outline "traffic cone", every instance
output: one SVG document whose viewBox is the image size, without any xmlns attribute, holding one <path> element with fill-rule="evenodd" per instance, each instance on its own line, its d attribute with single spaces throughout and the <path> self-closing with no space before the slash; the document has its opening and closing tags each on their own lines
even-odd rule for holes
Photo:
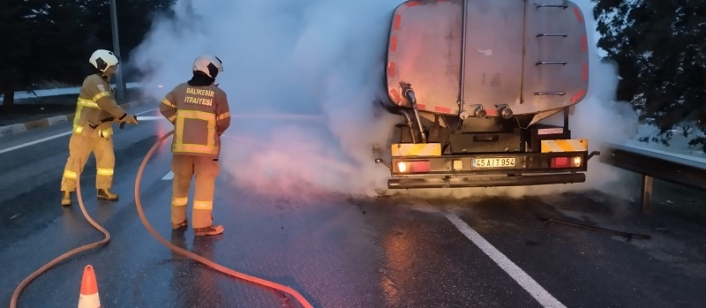
<svg viewBox="0 0 706 308">
<path fill-rule="evenodd" d="M 92 265 L 87 265 L 84 270 L 81 284 L 79 301 L 78 304 L 78 308 L 101 308 L 100 302 L 97 283 L 95 274 Z"/>
</svg>

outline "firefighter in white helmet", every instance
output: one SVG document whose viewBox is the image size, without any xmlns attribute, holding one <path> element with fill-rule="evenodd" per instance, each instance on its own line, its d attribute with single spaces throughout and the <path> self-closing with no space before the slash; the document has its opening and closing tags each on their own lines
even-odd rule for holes
<svg viewBox="0 0 706 308">
<path fill-rule="evenodd" d="M 159 107 L 161 114 L 174 125 L 174 135 L 171 149 L 173 154 L 171 168 L 174 175 L 171 205 L 171 220 L 173 230 L 182 230 L 188 227 L 187 212 L 188 194 L 192 178 L 195 174 L 195 187 L 192 216 L 192 224 L 195 236 L 204 236 L 221 234 L 224 229 L 222 225 L 213 225 L 212 211 L 216 178 L 220 170 L 218 158 L 220 151 L 220 137 L 230 125 L 230 113 L 226 93 L 214 84 L 218 73 L 223 71 L 222 61 L 214 56 L 204 55 L 197 58 L 192 65 L 193 77 L 187 82 L 179 84 L 164 97 Z"/>
<path fill-rule="evenodd" d="M 69 156 L 63 174 L 61 185 L 63 196 L 61 203 L 64 206 L 70 206 L 72 202 L 71 194 L 76 188 L 76 179 L 79 169 L 83 169 L 90 154 L 94 154 L 96 161 L 96 179 L 97 199 L 103 200 L 117 201 L 119 196 L 111 192 L 115 161 L 112 136 L 113 132 L 112 122 L 138 124 L 133 114 L 129 115 L 116 103 L 110 83 L 110 77 L 118 70 L 120 59 L 113 52 L 103 49 L 98 49 L 91 55 L 89 62 L 97 71 L 86 77 L 80 90 L 73 122 L 73 131 L 69 141 Z"/>
</svg>

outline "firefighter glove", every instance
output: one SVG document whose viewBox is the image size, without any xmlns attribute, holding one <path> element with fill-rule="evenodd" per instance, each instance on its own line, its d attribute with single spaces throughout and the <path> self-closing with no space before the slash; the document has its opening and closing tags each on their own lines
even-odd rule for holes
<svg viewBox="0 0 706 308">
<path fill-rule="evenodd" d="M 135 115 L 127 115 L 124 119 L 123 117 L 122 123 L 132 124 L 139 125 L 139 124 L 136 119 Z"/>
</svg>

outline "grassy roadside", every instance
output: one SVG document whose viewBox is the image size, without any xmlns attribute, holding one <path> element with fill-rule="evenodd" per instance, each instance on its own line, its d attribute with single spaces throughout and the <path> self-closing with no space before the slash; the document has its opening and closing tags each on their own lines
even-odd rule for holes
<svg viewBox="0 0 706 308">
<path fill-rule="evenodd" d="M 41 119 L 49 117 L 75 113 L 77 94 L 62 95 L 47 97 L 40 97 L 17 100 L 10 110 L 0 106 L 0 126 L 12 125 Z M 120 104 L 131 102 L 137 100 L 142 99 L 141 93 L 139 89 L 126 89 L 126 97 L 118 102 Z"/>
</svg>

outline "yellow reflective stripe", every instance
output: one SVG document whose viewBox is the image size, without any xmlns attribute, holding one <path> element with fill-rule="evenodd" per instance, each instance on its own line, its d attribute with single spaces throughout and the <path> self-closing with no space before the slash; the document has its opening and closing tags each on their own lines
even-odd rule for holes
<svg viewBox="0 0 706 308">
<path fill-rule="evenodd" d="M 114 169 L 104 168 L 97 168 L 97 175 L 110 176 L 112 176 L 114 173 Z"/>
<path fill-rule="evenodd" d="M 92 99 L 94 102 L 99 100 L 100 99 L 109 95 L 110 95 L 110 93 L 106 91 L 104 91 L 95 95 Z"/>
<path fill-rule="evenodd" d="M 222 120 L 230 117 L 230 112 L 228 111 L 224 113 L 217 116 L 217 120 Z"/>
<path fill-rule="evenodd" d="M 166 105 L 172 108 L 176 108 L 177 107 L 166 98 L 164 98 L 161 103 Z"/>
<path fill-rule="evenodd" d="M 104 137 L 108 137 L 112 135 L 114 132 L 112 128 L 107 128 L 109 129 L 102 130 L 98 130 L 96 133 L 100 136 Z M 76 125 L 73 129 L 73 132 L 81 134 L 84 129 L 84 127 Z"/>
<path fill-rule="evenodd" d="M 109 129 L 99 130 L 98 132 L 99 136 L 106 138 L 109 137 L 113 134 L 113 129 L 111 128 L 107 128 Z"/>
<path fill-rule="evenodd" d="M 179 110 L 177 110 L 177 114 L 175 116 L 176 118 L 174 123 L 175 127 L 174 140 L 173 145 L 181 144 L 183 143 L 184 123 L 184 118 L 182 118 L 178 116 L 179 112 Z"/>
<path fill-rule="evenodd" d="M 70 179 L 76 179 L 77 177 L 77 173 L 69 170 L 64 170 L 63 177 Z"/>
<path fill-rule="evenodd" d="M 175 127 L 176 127 L 175 137 L 174 143 L 172 148 L 173 152 L 189 152 L 218 155 L 218 147 L 214 146 L 215 132 L 216 134 L 215 125 L 215 115 L 212 113 L 194 110 L 177 110 Z M 205 145 L 201 144 L 183 144 L 184 125 L 185 119 L 193 119 L 202 120 L 207 122 L 207 131 L 208 133 Z"/>
<path fill-rule="evenodd" d="M 211 210 L 213 207 L 213 201 L 201 201 L 195 200 L 193 206 L 194 209 L 209 210 Z"/>
<path fill-rule="evenodd" d="M 215 146 L 204 145 L 192 144 L 177 144 L 175 143 L 172 148 L 172 151 L 176 153 L 193 153 L 210 154 L 217 155 L 219 148 Z"/>
<path fill-rule="evenodd" d="M 79 97 L 77 101 L 77 106 L 76 111 L 74 116 L 73 125 L 74 129 L 72 130 L 77 133 L 81 133 L 83 131 L 83 127 L 79 126 L 78 123 L 82 116 L 82 111 L 83 107 L 85 107 L 97 109 L 101 109 L 98 105 L 98 104 L 91 100 L 82 98 Z"/>
<path fill-rule="evenodd" d="M 562 152 L 583 152 L 588 150 L 588 139 L 560 139 L 556 140 L 541 140 L 541 153 Z"/>
<path fill-rule="evenodd" d="M 79 125 L 78 127 L 78 122 L 81 117 L 81 114 L 83 106 L 79 103 L 77 103 L 77 105 L 76 112 L 74 116 L 73 123 L 74 130 L 76 130 L 78 128 L 82 129 Z M 77 132 L 80 133 L 80 131 Z"/>
<path fill-rule="evenodd" d="M 92 108 L 99 109 L 100 109 L 99 105 L 93 100 L 81 98 L 79 98 L 77 103 L 79 106 Z"/>
<path fill-rule="evenodd" d="M 395 157 L 414 156 L 441 156 L 441 143 L 419 143 L 415 144 L 411 143 L 403 143 L 399 144 L 391 144 L 391 156 Z"/>
<path fill-rule="evenodd" d="M 177 112 L 177 116 L 181 116 L 185 118 L 199 119 L 204 120 L 210 122 L 214 121 L 215 117 L 213 113 L 195 110 L 178 110 Z"/>
<path fill-rule="evenodd" d="M 178 116 L 179 110 L 177 110 L 177 113 L 174 125 L 175 127 L 175 131 L 173 139 L 173 145 L 181 144 L 183 143 L 184 123 L 184 119 Z M 173 149 L 174 151 L 174 146 Z"/>
<path fill-rule="evenodd" d="M 186 206 L 188 202 L 188 197 L 183 197 L 185 198 L 172 198 L 172 203 L 170 203 L 174 206 Z"/>
</svg>

